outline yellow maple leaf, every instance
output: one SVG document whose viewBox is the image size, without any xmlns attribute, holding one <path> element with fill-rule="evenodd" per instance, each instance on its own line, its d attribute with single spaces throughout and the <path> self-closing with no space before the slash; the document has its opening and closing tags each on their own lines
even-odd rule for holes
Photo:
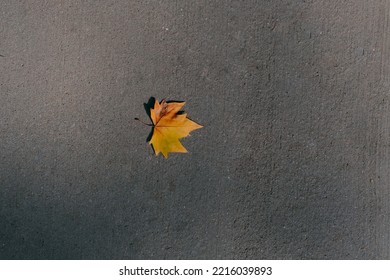
<svg viewBox="0 0 390 280">
<path fill-rule="evenodd" d="M 191 131 L 202 128 L 202 126 L 187 118 L 187 114 L 177 114 L 185 104 L 185 102 L 167 102 L 163 100 L 159 103 L 156 99 L 155 101 L 154 108 L 151 108 L 150 113 L 153 124 L 153 134 L 149 143 L 152 144 L 156 155 L 157 155 L 161 152 L 165 158 L 168 158 L 168 154 L 173 152 L 180 153 L 187 153 L 186 149 L 179 140 L 180 138 L 187 137 Z"/>
</svg>

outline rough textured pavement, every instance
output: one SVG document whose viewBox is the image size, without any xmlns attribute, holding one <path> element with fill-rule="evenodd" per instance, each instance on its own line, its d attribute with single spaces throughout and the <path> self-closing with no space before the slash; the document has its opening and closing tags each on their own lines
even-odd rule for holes
<svg viewBox="0 0 390 280">
<path fill-rule="evenodd" d="M 0 258 L 5 259 L 345 259 L 389 259 L 390 184 L 390 0 L 185 1 L 18 1 L 4 0 L 0 7 Z M 148 118 L 143 105 L 152 97 L 185 101 L 189 117 L 205 126 L 183 141 L 190 154 L 172 154 L 168 160 L 156 156 L 145 141 L 151 129 L 135 121 L 133 117 Z"/>
</svg>

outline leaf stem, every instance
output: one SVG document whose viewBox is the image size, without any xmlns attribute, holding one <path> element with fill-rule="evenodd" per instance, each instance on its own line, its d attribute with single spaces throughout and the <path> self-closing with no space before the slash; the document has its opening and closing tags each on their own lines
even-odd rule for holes
<svg viewBox="0 0 390 280">
<path fill-rule="evenodd" d="M 133 119 L 137 120 L 143 124 L 147 126 L 152 126 L 154 125 L 150 124 L 144 122 L 138 118 L 135 118 Z"/>
</svg>

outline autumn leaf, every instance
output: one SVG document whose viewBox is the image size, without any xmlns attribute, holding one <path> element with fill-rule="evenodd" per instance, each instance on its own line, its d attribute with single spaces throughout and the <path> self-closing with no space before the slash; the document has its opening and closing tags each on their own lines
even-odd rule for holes
<svg viewBox="0 0 390 280">
<path fill-rule="evenodd" d="M 156 99 L 155 101 L 154 108 L 151 107 L 150 114 L 153 124 L 153 134 L 149 143 L 153 146 L 156 156 L 161 152 L 165 158 L 168 158 L 168 154 L 173 152 L 180 153 L 186 153 L 187 151 L 185 147 L 181 143 L 179 139 L 186 137 L 190 134 L 191 131 L 202 128 L 202 126 L 187 118 L 187 114 L 180 114 L 179 112 L 186 102 L 167 102 L 163 100 L 159 103 Z"/>
</svg>

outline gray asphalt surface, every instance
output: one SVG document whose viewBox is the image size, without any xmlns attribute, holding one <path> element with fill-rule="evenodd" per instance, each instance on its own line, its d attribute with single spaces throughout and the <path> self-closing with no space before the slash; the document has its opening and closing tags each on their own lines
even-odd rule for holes
<svg viewBox="0 0 390 280">
<path fill-rule="evenodd" d="M 390 188 L 390 113 L 389 109 L 390 63 L 390 1 L 380 0 L 234 1 L 16 1 L 4 0 L 0 7 L 0 259 L 389 259 Z M 133 120 L 135 116 L 148 120 L 144 105 L 150 97 L 187 101 L 185 108 L 190 118 L 205 126 L 183 141 L 190 154 L 172 154 L 168 160 L 155 156 L 146 141 L 151 129 Z"/>
</svg>

